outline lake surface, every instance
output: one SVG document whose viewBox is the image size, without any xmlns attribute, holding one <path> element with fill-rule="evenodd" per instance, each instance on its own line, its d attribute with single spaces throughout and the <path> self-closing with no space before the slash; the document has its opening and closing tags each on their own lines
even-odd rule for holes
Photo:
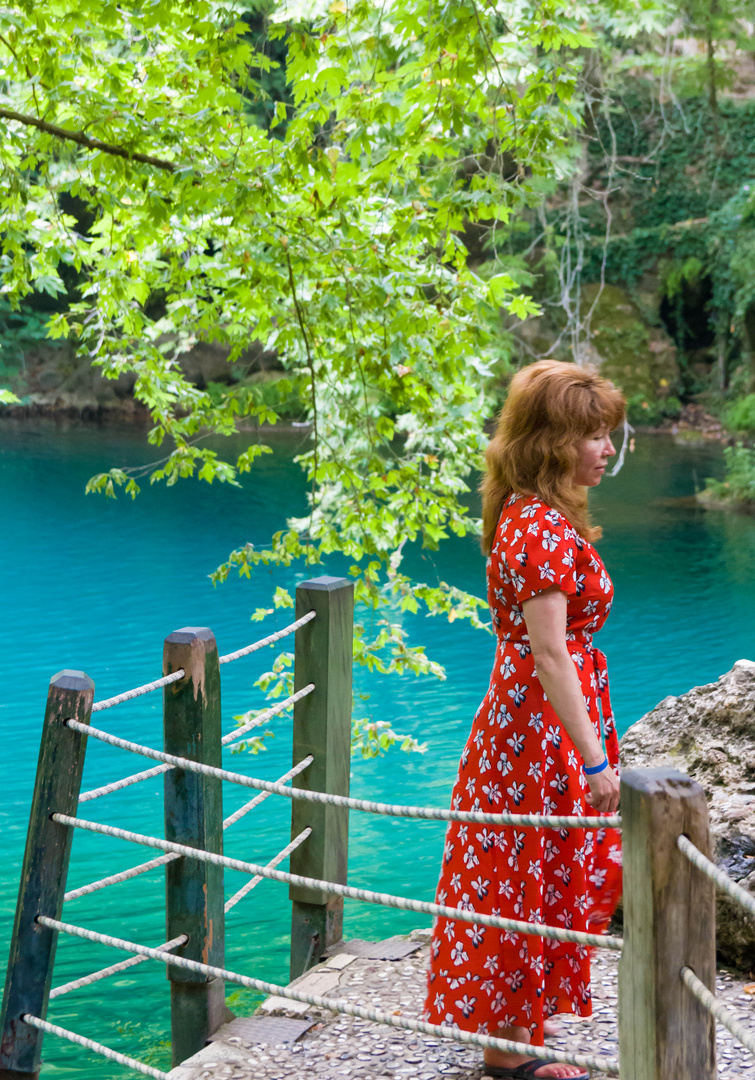
<svg viewBox="0 0 755 1080">
<path fill-rule="evenodd" d="M 4 857 L 0 869 L 0 963 L 4 972 L 49 677 L 64 666 L 84 670 L 95 680 L 97 700 L 160 676 L 163 637 L 178 626 L 207 625 L 213 629 L 223 654 L 290 622 L 290 612 L 280 612 L 260 624 L 249 621 L 256 606 L 268 607 L 276 584 L 292 587 L 305 575 L 276 570 L 214 588 L 207 576 L 234 548 L 248 541 L 265 545 L 273 531 L 304 509 L 304 482 L 292 460 L 301 436 L 283 433 L 241 489 L 185 482 L 170 489 L 148 486 L 135 501 L 83 495 L 87 477 L 112 465 L 142 464 L 155 456 L 139 431 L 43 421 L 24 424 L 4 420 L 0 427 L 1 548 L 5 618 L 0 723 L 3 741 L 1 821 Z M 684 501 L 707 476 L 723 474 L 719 446 L 677 446 L 667 437 L 641 434 L 621 473 L 594 493 L 594 513 L 606 532 L 599 546 L 616 586 L 616 603 L 599 643 L 608 654 L 613 700 L 621 731 L 666 696 L 715 679 L 741 657 L 755 658 L 755 519 L 698 510 Z M 494 650 L 492 639 L 480 631 L 419 616 L 402 616 L 405 626 L 446 667 L 447 679 L 354 676 L 359 690 L 369 694 L 371 714 L 428 743 L 426 755 L 392 753 L 379 761 L 353 761 L 352 794 L 390 801 L 445 805 L 472 716 L 486 689 Z M 52 1002 L 48 1019 L 164 1069 L 168 1067 L 169 995 L 163 969 L 149 961 L 116 977 Z M 432 899 L 442 847 L 443 826 L 353 814 L 350 829 L 350 882 L 374 889 Z M 287 982 L 289 905 L 286 886 L 265 881 L 227 916 L 226 966 L 271 981 Z M 160 870 L 68 904 L 65 919 L 153 946 L 164 940 L 163 878 Z M 444 580 L 483 595 L 485 566 L 474 539 L 452 539 L 437 553 L 410 551 L 404 565 L 421 580 Z M 272 798 L 225 834 L 227 854 L 262 863 L 288 841 L 289 801 Z M 86 805 L 86 817 L 162 836 L 162 786 L 160 778 Z M 69 888 L 136 864 L 150 854 L 125 842 L 79 833 L 74 842 Z M 254 682 L 277 653 L 270 650 L 223 667 L 223 714 L 227 731 L 236 715 L 264 701 Z M 110 1080 L 132 1073 L 46 1035 L 42 1076 Z M 159 692 L 99 715 L 101 726 L 125 737 L 161 747 L 161 700 Z M 423 921 L 417 916 L 347 901 L 346 935 L 373 938 L 406 932 Z M 276 737 L 265 754 L 229 756 L 228 767 L 273 780 L 290 766 L 290 719 L 272 722 Z M 59 943 L 54 985 L 124 958 L 110 950 L 65 937 Z M 132 756 L 90 740 L 83 782 L 87 789 L 147 766 Z M 226 814 L 247 800 L 248 791 L 225 786 Z M 228 894 L 244 883 L 239 874 L 227 873 Z M 325 568 L 335 574 L 346 569 L 336 559 Z M 237 1011 L 253 1006 L 253 998 L 241 996 Z"/>
</svg>

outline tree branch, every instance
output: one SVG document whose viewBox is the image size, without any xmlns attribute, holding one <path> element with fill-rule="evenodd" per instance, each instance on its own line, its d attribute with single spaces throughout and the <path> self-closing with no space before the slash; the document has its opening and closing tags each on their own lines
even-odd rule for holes
<svg viewBox="0 0 755 1080">
<path fill-rule="evenodd" d="M 611 155 L 608 161 L 604 160 L 595 165 L 588 173 L 584 181 L 584 187 L 589 187 L 591 183 L 600 172 L 609 164 L 619 163 L 633 165 L 656 164 L 656 162 L 652 156 L 615 155 Z"/>
<path fill-rule="evenodd" d="M 316 504 L 320 435 L 318 423 L 318 415 L 316 389 L 316 373 L 308 335 L 296 291 L 293 269 L 290 254 L 286 243 L 284 248 L 293 303 L 297 320 L 304 342 L 307 359 L 307 365 L 310 375 L 314 446 L 313 459 L 313 469 L 310 520 L 310 526 L 307 541 L 308 549 L 312 539 Z"/>
<path fill-rule="evenodd" d="M 0 118 L 16 121 L 27 126 L 32 126 L 45 133 L 55 137 L 74 142 L 88 149 L 96 150 L 116 156 L 145 164 L 171 172 L 175 171 L 176 165 L 172 162 L 149 155 L 133 152 L 121 146 L 107 143 L 85 134 L 81 131 L 74 131 L 57 126 L 34 116 L 20 113 L 14 110 L 0 107 Z"/>
</svg>

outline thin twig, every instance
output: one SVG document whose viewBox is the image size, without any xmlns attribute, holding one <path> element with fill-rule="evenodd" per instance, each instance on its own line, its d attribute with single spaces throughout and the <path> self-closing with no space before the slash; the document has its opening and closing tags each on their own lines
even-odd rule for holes
<svg viewBox="0 0 755 1080">
<path fill-rule="evenodd" d="M 38 112 L 40 111 L 39 101 L 38 101 L 35 84 L 32 80 L 31 72 L 27 63 L 21 60 L 11 44 L 4 35 L 0 35 L 0 40 L 8 49 L 16 60 L 19 65 L 23 67 L 26 73 L 27 77 L 31 84 L 31 89 L 34 102 Z"/>
</svg>

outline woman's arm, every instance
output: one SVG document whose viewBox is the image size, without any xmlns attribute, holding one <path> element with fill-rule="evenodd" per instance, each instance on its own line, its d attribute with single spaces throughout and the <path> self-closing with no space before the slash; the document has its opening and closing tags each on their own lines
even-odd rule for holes
<svg viewBox="0 0 755 1080">
<path fill-rule="evenodd" d="M 554 586 L 523 602 L 523 612 L 539 680 L 559 719 L 588 767 L 600 764 L 604 759 L 604 753 L 589 716 L 585 703 L 579 676 L 566 644 L 567 597 L 559 588 Z M 590 805 L 603 813 L 613 813 L 619 805 L 619 781 L 615 772 L 608 767 L 598 774 L 585 776 L 591 792 L 586 798 Z"/>
</svg>

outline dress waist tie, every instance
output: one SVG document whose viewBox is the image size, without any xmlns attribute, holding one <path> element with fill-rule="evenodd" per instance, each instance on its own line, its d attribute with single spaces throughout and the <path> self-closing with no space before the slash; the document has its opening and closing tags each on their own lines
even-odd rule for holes
<svg viewBox="0 0 755 1080">
<path fill-rule="evenodd" d="M 583 651 L 587 657 L 587 662 L 591 663 L 595 679 L 595 688 L 603 720 L 607 721 L 612 719 L 613 711 L 610 699 L 610 693 L 607 666 L 607 660 L 604 652 L 592 644 L 592 640 L 587 641 L 578 639 L 566 642 L 570 652 L 578 650 Z"/>
<path fill-rule="evenodd" d="M 567 647 L 571 654 L 578 651 L 586 657 L 585 662 L 591 665 L 594 676 L 594 686 L 597 698 L 599 702 L 603 721 L 607 721 L 613 719 L 613 711 L 611 703 L 607 667 L 607 660 L 604 652 L 592 644 L 592 634 L 585 632 L 579 637 L 567 638 Z M 504 649 L 508 645 L 517 650 L 522 655 L 531 652 L 528 638 L 516 639 L 510 637 L 505 640 L 498 640 L 498 650 Z"/>
</svg>

